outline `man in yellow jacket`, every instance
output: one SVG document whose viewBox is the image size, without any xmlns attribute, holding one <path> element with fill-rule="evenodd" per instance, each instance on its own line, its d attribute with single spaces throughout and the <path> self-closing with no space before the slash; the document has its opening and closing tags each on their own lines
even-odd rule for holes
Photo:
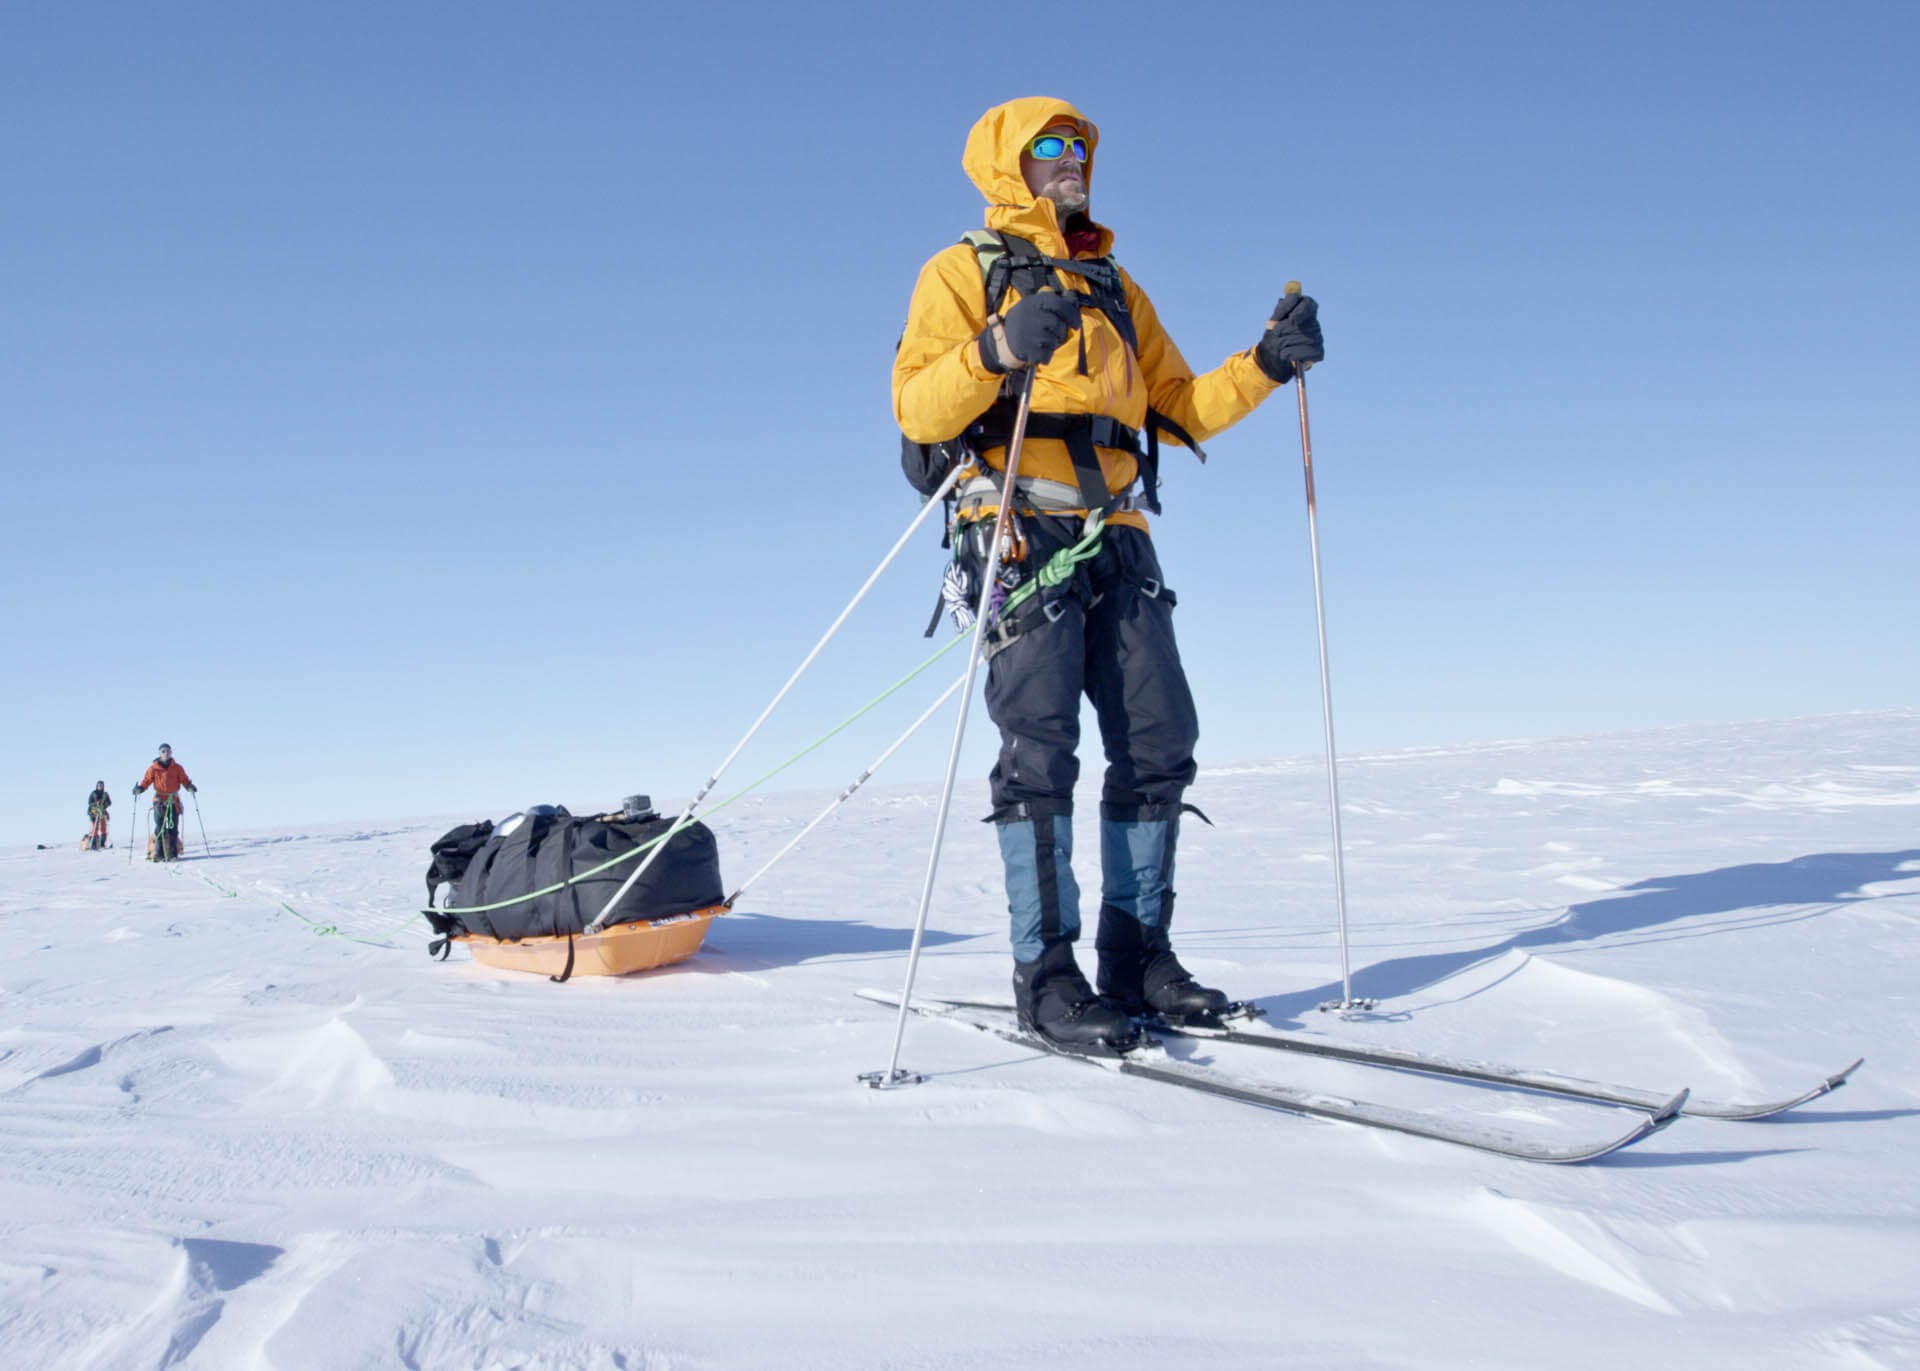
<svg viewBox="0 0 1920 1371">
<path fill-rule="evenodd" d="M 990 109 L 970 131 L 962 166 L 987 200 L 987 229 L 939 253 L 921 269 L 892 377 L 895 416 L 909 441 L 935 445 L 965 434 L 974 469 L 958 485 L 956 560 L 974 587 L 990 574 L 1010 588 L 1095 530 L 1096 550 L 1059 584 L 1044 587 L 991 629 L 986 706 L 1002 737 L 990 783 L 1011 915 L 1015 998 L 1023 1024 L 1069 1050 L 1104 1054 L 1124 1050 L 1135 1039 L 1134 1014 L 1204 1018 L 1228 1007 L 1226 995 L 1196 983 L 1172 953 L 1173 871 L 1184 792 L 1194 779 L 1198 721 L 1171 627 L 1175 598 L 1160 574 L 1144 511 L 1156 511 L 1154 458 L 1161 433 L 1191 447 L 1237 422 L 1323 350 L 1315 301 L 1297 294 L 1282 299 L 1258 344 L 1196 377 L 1160 325 L 1150 299 L 1109 257 L 1114 234 L 1088 216 L 1088 192 L 1099 132 L 1066 101 L 1026 97 Z M 1108 761 L 1101 806 L 1102 898 L 1097 996 L 1073 958 L 1081 921 L 1070 856 L 1081 695 L 1093 700 Z M 1014 536 L 998 568 L 985 567 L 1016 394 L 1031 369 L 1032 413 L 1020 459 Z"/>
</svg>

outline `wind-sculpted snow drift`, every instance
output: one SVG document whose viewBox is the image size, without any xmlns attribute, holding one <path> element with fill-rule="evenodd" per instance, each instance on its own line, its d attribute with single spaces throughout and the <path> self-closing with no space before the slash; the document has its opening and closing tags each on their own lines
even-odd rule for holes
<svg viewBox="0 0 1920 1371">
<path fill-rule="evenodd" d="M 417 902 L 426 844 L 462 816 L 238 835 L 171 871 L 61 848 L 0 850 L 0 1364 L 34 1368 L 1058 1368 L 1209 1364 L 1343 1368 L 1614 1366 L 1890 1368 L 1920 1366 L 1920 1004 L 1920 711 L 1343 758 L 1356 991 L 1381 998 L 1373 1016 L 1343 1023 L 1315 1011 L 1340 984 L 1321 771 L 1315 762 L 1251 762 L 1204 772 L 1192 798 L 1214 818 L 1181 851 L 1181 952 L 1195 972 L 1267 1011 L 1256 1031 L 1531 1067 L 1737 1102 L 1791 1094 L 1864 1053 L 1869 1062 L 1843 1091 L 1759 1124 L 1689 1118 L 1593 1165 L 1555 1169 L 1192 1095 L 916 1019 L 902 1057 L 925 1084 L 871 1092 L 855 1076 L 884 1066 L 893 1022 L 853 992 L 898 984 L 924 864 L 931 786 L 865 791 L 715 926 L 693 960 L 647 976 L 566 983 L 427 958 Z M 1539 1136 L 1580 1136 L 1624 1111 L 1573 1099 L 1195 1038 L 1168 1045 L 1183 1060 L 1290 1087 Z M 949 999 L 1006 1000 L 1008 959 L 991 832 L 953 824 L 918 989 Z M 723 859 L 744 871 L 777 849 L 823 798 L 793 794 L 715 819 Z"/>
</svg>

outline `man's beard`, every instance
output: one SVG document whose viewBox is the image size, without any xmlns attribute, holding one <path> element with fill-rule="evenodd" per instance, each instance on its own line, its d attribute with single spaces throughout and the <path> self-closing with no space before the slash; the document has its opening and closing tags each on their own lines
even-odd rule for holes
<svg viewBox="0 0 1920 1371">
<path fill-rule="evenodd" d="M 1067 217 L 1085 214 L 1089 200 L 1088 192 L 1083 185 L 1071 188 L 1062 187 L 1052 191 L 1047 198 L 1051 199 L 1056 206 L 1057 211 L 1063 222 Z"/>
</svg>

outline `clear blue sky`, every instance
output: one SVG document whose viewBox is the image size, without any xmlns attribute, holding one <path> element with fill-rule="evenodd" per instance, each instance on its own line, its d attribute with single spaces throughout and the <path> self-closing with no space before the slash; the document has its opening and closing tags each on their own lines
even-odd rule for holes
<svg viewBox="0 0 1920 1371">
<path fill-rule="evenodd" d="M 8 4 L 0 14 L 0 465 L 3 482 L 0 842 L 74 840 L 95 778 L 123 795 L 163 738 L 200 780 L 209 828 L 605 801 L 637 787 L 677 804 L 705 777 L 912 514 L 887 401 L 890 352 L 918 264 L 981 219 L 958 154 L 976 115 L 1012 95 L 1059 94 L 1102 125 L 1093 209 L 1197 368 L 1250 344 L 1289 276 L 1321 299 L 1330 359 L 1310 378 L 1336 702 L 1344 750 L 1915 704 L 1920 553 L 1920 192 L 1920 6 L 1905 4 L 1104 4 L 1096 7 L 854 6 Z M 1202 764 L 1317 752 L 1320 726 L 1309 561 L 1291 390 L 1193 461 L 1172 453 L 1158 536 L 1203 717 Z M 736 775 L 746 780 L 916 662 L 942 555 L 928 533 Z M 854 773 L 918 706 L 907 700 L 780 782 L 833 785 Z M 897 781 L 938 775 L 945 723 L 889 773 Z M 971 774 L 991 756 L 980 711 Z"/>
</svg>

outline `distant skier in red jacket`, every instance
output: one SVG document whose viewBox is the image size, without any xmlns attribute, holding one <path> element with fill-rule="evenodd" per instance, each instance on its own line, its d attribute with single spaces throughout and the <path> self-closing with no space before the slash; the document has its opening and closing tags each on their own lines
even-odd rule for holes
<svg viewBox="0 0 1920 1371">
<path fill-rule="evenodd" d="M 175 860 L 181 855 L 179 825 L 182 810 L 177 796 L 182 789 L 197 793 L 197 787 L 191 781 L 183 766 L 173 759 L 171 746 L 163 743 L 158 747 L 158 754 L 134 789 L 136 799 L 149 785 L 154 789 L 153 816 L 154 827 L 149 849 L 149 860 Z"/>
</svg>

